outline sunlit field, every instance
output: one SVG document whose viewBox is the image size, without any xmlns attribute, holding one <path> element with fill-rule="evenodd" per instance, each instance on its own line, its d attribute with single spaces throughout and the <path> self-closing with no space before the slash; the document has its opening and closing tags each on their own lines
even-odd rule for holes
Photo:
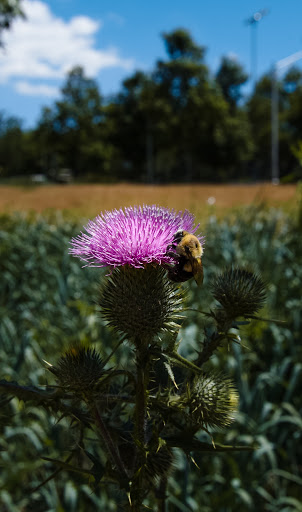
<svg viewBox="0 0 302 512">
<path fill-rule="evenodd" d="M 27 211 L 32 210 L 39 213 L 51 209 L 67 210 L 71 213 L 81 217 L 87 217 L 96 215 L 104 210 L 137 204 L 157 204 L 178 209 L 188 209 L 192 211 L 199 217 L 203 217 L 214 210 L 218 214 L 223 213 L 226 209 L 238 207 L 244 205 L 264 203 L 270 206 L 283 206 L 290 209 L 296 202 L 296 185 L 283 185 L 275 186 L 269 183 L 264 184 L 244 185 L 207 185 L 194 184 L 159 186 L 151 186 L 127 184 L 103 185 L 59 185 L 24 187 L 0 186 L 0 212 L 5 213 L 17 211 Z"/>
</svg>

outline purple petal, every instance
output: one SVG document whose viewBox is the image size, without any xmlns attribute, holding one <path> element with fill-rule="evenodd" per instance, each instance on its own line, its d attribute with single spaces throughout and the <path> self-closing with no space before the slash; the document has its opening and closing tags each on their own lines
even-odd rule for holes
<svg viewBox="0 0 302 512">
<path fill-rule="evenodd" d="M 88 223 L 85 228 L 85 232 L 72 239 L 70 253 L 84 261 L 90 266 L 100 267 L 107 266 L 113 267 L 126 265 L 127 264 L 139 268 L 148 263 L 154 262 L 158 264 L 173 263 L 172 258 L 166 254 L 167 246 L 171 244 L 175 233 L 181 229 L 192 233 L 196 232 L 198 225 L 194 227 L 194 216 L 187 211 L 179 212 L 154 205 L 150 206 L 145 205 L 104 212 Z M 204 237 L 199 237 L 202 244 Z"/>
</svg>

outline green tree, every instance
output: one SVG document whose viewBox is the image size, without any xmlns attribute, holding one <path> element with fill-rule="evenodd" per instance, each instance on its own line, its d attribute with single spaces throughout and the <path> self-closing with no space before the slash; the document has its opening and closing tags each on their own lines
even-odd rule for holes
<svg viewBox="0 0 302 512">
<path fill-rule="evenodd" d="M 112 103 L 106 108 L 106 121 L 111 143 L 119 150 L 120 158 L 120 168 L 117 172 L 118 177 L 122 179 L 133 179 L 137 181 L 152 182 L 160 179 L 157 162 L 160 152 L 166 141 L 171 110 L 170 106 L 160 94 L 158 86 L 150 76 L 138 70 L 123 82 L 122 90 L 114 99 Z"/>
<path fill-rule="evenodd" d="M 110 119 L 110 139 L 115 146 L 119 148 L 121 166 L 117 176 L 122 179 L 133 179 L 139 181 L 144 179 L 146 174 L 146 148 L 148 124 L 147 115 L 144 111 L 144 106 L 142 103 L 142 98 L 144 91 L 148 86 L 148 77 L 142 71 L 137 71 L 131 76 L 123 81 L 121 91 L 115 98 L 107 112 Z"/>
<path fill-rule="evenodd" d="M 302 73 L 299 68 L 293 67 L 287 73 L 280 84 L 281 90 L 281 108 L 282 112 L 285 112 L 284 121 L 286 120 L 287 124 L 286 128 L 290 131 L 294 141 L 301 136 L 302 122 L 301 118 L 302 108 Z"/>
<path fill-rule="evenodd" d="M 302 73 L 297 68 L 292 68 L 288 72 L 277 84 L 278 92 L 278 129 L 279 147 L 278 149 L 280 177 L 287 180 L 295 178 L 296 173 L 300 174 L 299 166 L 292 149 L 299 143 L 302 126 L 301 118 L 302 110 Z M 270 179 L 271 175 L 271 124 L 272 78 L 270 74 L 266 74 L 257 83 L 253 94 L 247 104 L 248 115 L 252 131 L 252 136 L 255 146 L 255 153 L 251 164 L 253 176 L 258 179 Z"/>
<path fill-rule="evenodd" d="M 158 61 L 153 76 L 161 95 L 170 106 L 171 114 L 169 121 L 169 146 L 170 168 L 169 179 L 185 180 L 189 181 L 204 179 L 218 180 L 222 178 L 233 177 L 242 172 L 242 166 L 250 156 L 252 147 L 247 119 L 244 113 L 240 112 L 236 118 L 230 110 L 228 104 L 216 82 L 210 78 L 209 70 L 204 62 L 205 48 L 197 45 L 192 39 L 189 33 L 181 28 L 163 36 L 169 59 L 165 61 Z"/>
<path fill-rule="evenodd" d="M 69 71 L 66 82 L 62 89 L 62 100 L 56 103 L 54 123 L 54 131 L 61 135 L 63 144 L 60 149 L 67 166 L 71 168 L 76 175 L 84 173 L 85 168 L 93 155 L 91 144 L 98 138 L 96 134 L 102 118 L 101 99 L 97 85 L 95 81 L 85 77 L 82 67 L 77 67 Z"/>
<path fill-rule="evenodd" d="M 161 85 L 163 90 L 167 94 L 174 99 L 176 108 L 182 105 L 186 104 L 188 94 L 192 86 L 196 86 L 198 82 L 207 80 L 208 76 L 208 70 L 204 62 L 205 48 L 197 45 L 192 39 L 188 31 L 180 28 L 170 33 L 163 33 L 162 35 L 169 60 L 167 61 L 158 61 L 153 75 L 155 82 Z"/>
<path fill-rule="evenodd" d="M 54 128 L 55 118 L 55 108 L 43 107 L 39 121 L 36 129 L 34 135 L 39 152 L 38 151 L 40 161 L 41 171 L 46 174 L 50 173 L 62 165 L 61 160 L 59 163 L 59 141 L 58 135 Z"/>
<path fill-rule="evenodd" d="M 0 176 L 2 177 L 15 176 L 19 174 L 23 171 L 23 142 L 22 123 L 20 119 L 13 117 L 6 116 L 4 112 L 0 112 Z"/>
<path fill-rule="evenodd" d="M 106 174 L 106 161 L 110 156 L 110 152 L 103 142 L 104 118 L 104 110 L 102 104 L 102 99 L 96 81 L 86 77 L 81 67 L 76 67 L 68 73 L 66 81 L 62 89 L 62 99 L 56 102 L 52 109 L 44 109 L 38 126 L 36 137 L 42 141 L 44 149 L 44 155 L 43 159 L 47 167 L 66 167 L 73 171 L 76 176 L 86 176 L 93 175 L 94 177 Z"/>
<path fill-rule="evenodd" d="M 266 73 L 257 83 L 255 89 L 247 104 L 247 108 L 248 116 L 251 128 L 252 138 L 254 142 L 255 148 L 254 158 L 251 162 L 251 174 L 254 179 L 269 179 L 271 174 L 271 98 L 272 84 L 270 75 Z"/>
<path fill-rule="evenodd" d="M 194 175 L 195 160 L 194 155 L 194 133 L 192 129 L 196 112 L 195 106 L 196 90 L 207 88 L 209 75 L 208 70 L 204 62 L 205 48 L 196 44 L 187 30 L 180 28 L 168 33 L 163 33 L 163 39 L 168 56 L 168 60 L 159 60 L 156 64 L 152 77 L 158 89 L 158 94 L 169 108 L 170 114 L 168 119 L 166 143 L 159 158 L 159 167 L 166 167 L 166 180 L 185 180 L 190 181 Z"/>
<path fill-rule="evenodd" d="M 244 71 L 241 65 L 233 59 L 228 57 L 223 57 L 218 71 L 216 75 L 216 80 L 221 88 L 223 95 L 227 102 L 231 105 L 232 109 L 235 108 L 242 97 L 241 86 L 248 80 L 248 75 Z"/>
<path fill-rule="evenodd" d="M 24 14 L 21 8 L 21 0 L 0 0 L 0 47 L 3 45 L 2 36 L 3 31 L 10 29 L 11 26 L 14 19 L 18 17 L 24 17 Z"/>
<path fill-rule="evenodd" d="M 186 163 L 186 168 L 191 172 L 191 156 L 186 137 L 182 137 L 184 116 L 184 110 L 188 101 L 190 89 L 197 84 L 197 80 L 207 75 L 207 68 L 201 62 L 203 58 L 203 49 L 199 48 L 192 40 L 188 32 L 180 28 L 172 33 L 163 35 L 165 44 L 169 57 L 168 61 L 159 61 L 150 75 L 138 71 L 124 81 L 122 91 L 115 99 L 109 115 L 114 121 L 115 132 L 112 139 L 121 151 L 123 176 L 132 179 L 147 181 L 167 181 L 184 178 L 183 168 L 177 177 L 177 168 L 179 164 L 179 154 Z"/>
<path fill-rule="evenodd" d="M 285 75 L 280 84 L 280 135 L 280 175 L 287 181 L 296 179 L 301 177 L 301 168 L 299 162 L 299 158 L 297 162 L 297 148 L 299 153 L 299 149 L 301 141 L 302 121 L 301 122 L 302 110 L 302 73 L 298 67 L 292 67 Z"/>
</svg>

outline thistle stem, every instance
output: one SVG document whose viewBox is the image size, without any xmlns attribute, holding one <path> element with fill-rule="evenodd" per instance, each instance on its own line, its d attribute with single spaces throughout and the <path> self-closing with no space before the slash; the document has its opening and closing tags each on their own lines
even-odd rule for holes
<svg viewBox="0 0 302 512">
<path fill-rule="evenodd" d="M 161 478 L 158 488 L 156 492 L 157 504 L 157 512 L 166 512 L 166 498 L 167 482 L 167 478 L 166 476 Z"/>
<path fill-rule="evenodd" d="M 133 481 L 131 494 L 132 502 L 132 506 L 131 510 L 140 512 L 143 499 L 144 491 L 142 487 L 142 473 L 141 469 L 145 462 L 146 458 L 146 421 L 147 409 L 148 393 L 149 375 L 148 344 L 145 340 L 136 340 L 135 344 L 136 348 L 136 389 L 134 427 L 134 437 L 137 447 L 137 456 L 136 458 L 134 472 L 136 476 Z"/>
<path fill-rule="evenodd" d="M 135 428 L 136 439 L 140 447 L 141 451 L 145 443 L 145 428 L 146 406 L 147 405 L 145 383 L 146 377 L 144 369 L 137 365 L 137 375 L 136 404 L 136 408 L 135 413 L 136 417 Z"/>
<path fill-rule="evenodd" d="M 200 367 L 206 362 L 210 359 L 213 353 L 221 344 L 221 343 L 225 337 L 225 334 L 221 335 L 221 334 L 216 333 L 216 335 L 212 338 L 210 340 L 206 339 L 204 345 L 204 346 L 195 363 L 198 367 Z"/>
<path fill-rule="evenodd" d="M 137 376 L 136 385 L 136 395 L 135 418 L 135 435 L 141 452 L 143 453 L 146 440 L 146 421 L 147 399 L 147 390 L 149 382 L 149 372 L 148 349 L 148 344 L 140 340 L 136 345 L 137 354 L 136 361 Z"/>
<path fill-rule="evenodd" d="M 190 370 L 194 373 L 200 374 L 200 368 L 194 363 L 188 360 L 182 356 L 178 353 L 177 352 L 173 352 L 172 356 L 174 359 L 174 360 L 178 362 L 180 367 L 181 366 L 184 367 Z"/>
<path fill-rule="evenodd" d="M 209 338 L 205 338 L 204 346 L 198 357 L 193 363 L 199 367 L 200 367 L 210 359 L 214 351 L 219 348 L 223 340 L 227 338 L 227 334 L 232 325 L 232 320 L 225 320 L 222 325 L 218 325 L 218 330 Z"/>
<path fill-rule="evenodd" d="M 96 426 L 97 426 L 102 439 L 105 445 L 113 463 L 116 467 L 121 476 L 123 481 L 128 481 L 128 477 L 127 472 L 119 453 L 118 449 L 113 442 L 109 432 L 100 414 L 96 404 L 93 410 L 93 414 L 95 419 Z"/>
</svg>

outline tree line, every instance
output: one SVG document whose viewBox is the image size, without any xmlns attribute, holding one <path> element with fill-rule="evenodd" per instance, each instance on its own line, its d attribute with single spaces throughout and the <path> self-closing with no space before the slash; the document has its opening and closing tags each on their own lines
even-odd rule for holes
<svg viewBox="0 0 302 512">
<path fill-rule="evenodd" d="M 205 62 L 205 48 L 197 44 L 186 29 L 178 29 L 162 35 L 167 57 L 156 62 L 151 72 L 136 71 L 123 82 L 118 93 L 110 98 L 103 98 L 96 81 L 86 76 L 82 67 L 76 67 L 69 72 L 61 91 L 60 99 L 51 106 L 43 108 L 36 127 L 30 130 L 23 130 L 21 120 L 0 112 L 0 178 L 40 173 L 56 178 L 60 169 L 69 169 L 76 179 L 86 181 L 132 181 L 148 183 L 161 183 L 193 181 L 266 180 L 271 177 L 271 113 L 272 81 L 270 73 L 260 78 L 249 97 L 244 96 L 242 89 L 249 79 L 242 66 L 234 59 L 223 57 L 217 72 L 213 76 Z M 280 177 L 285 181 L 293 181 L 301 176 L 302 156 L 302 72 L 297 68 L 291 68 L 279 82 L 279 125 Z"/>
</svg>

